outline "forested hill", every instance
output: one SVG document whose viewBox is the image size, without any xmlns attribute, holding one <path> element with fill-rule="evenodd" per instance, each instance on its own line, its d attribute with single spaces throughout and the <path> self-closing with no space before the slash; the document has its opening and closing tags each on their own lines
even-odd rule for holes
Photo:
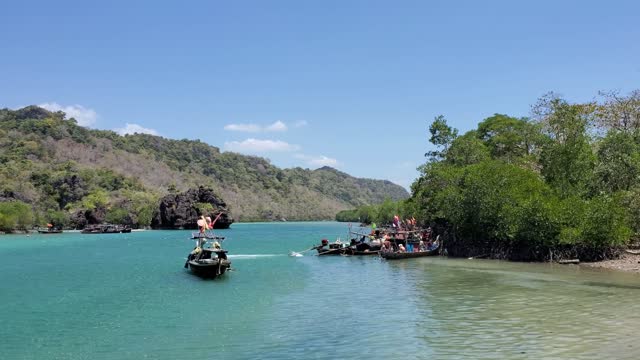
<svg viewBox="0 0 640 360">
<path fill-rule="evenodd" d="M 363 205 L 381 203 L 387 198 L 398 200 L 410 196 L 405 189 L 388 181 L 355 178 L 329 167 L 312 170 L 300 168 L 280 169 L 263 158 L 226 152 L 197 140 L 173 140 L 146 134 L 138 134 L 121 136 L 112 131 L 90 129 L 79 126 L 74 119 L 67 119 L 63 112 L 50 112 L 34 105 L 17 110 L 0 109 L 0 202 L 16 200 L 31 206 L 36 223 L 53 217 L 68 222 L 68 214 L 82 210 L 104 206 L 108 220 L 117 220 L 125 215 L 123 209 L 129 212 L 141 226 L 148 225 L 149 213 L 161 195 L 199 186 L 211 187 L 229 204 L 234 217 L 241 221 L 266 220 L 309 220 L 332 219 L 338 211 Z"/>
</svg>

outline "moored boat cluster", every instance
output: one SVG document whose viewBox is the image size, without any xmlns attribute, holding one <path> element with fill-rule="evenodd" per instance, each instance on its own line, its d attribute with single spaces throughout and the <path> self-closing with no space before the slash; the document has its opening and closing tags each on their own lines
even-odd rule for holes
<svg viewBox="0 0 640 360">
<path fill-rule="evenodd" d="M 349 233 L 356 236 L 351 238 L 350 243 L 345 243 L 338 239 L 331 243 L 326 239 L 322 239 L 320 244 L 312 248 L 316 250 L 319 256 L 335 255 L 352 256 L 378 255 L 385 259 L 399 259 L 438 255 L 440 247 L 439 235 L 433 238 L 432 228 L 420 229 L 415 228 L 409 229 L 400 229 L 393 227 L 394 228 L 373 229 L 370 234 L 364 234 L 356 232 Z"/>
</svg>

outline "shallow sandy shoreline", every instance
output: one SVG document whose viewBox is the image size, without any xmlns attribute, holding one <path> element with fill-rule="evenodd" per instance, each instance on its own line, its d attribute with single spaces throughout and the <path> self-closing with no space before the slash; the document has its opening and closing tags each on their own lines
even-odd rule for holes
<svg viewBox="0 0 640 360">
<path fill-rule="evenodd" d="M 621 258 L 613 260 L 608 260 L 596 262 L 588 263 L 580 263 L 581 266 L 608 269 L 620 271 L 632 272 L 640 274 L 640 255 L 625 253 Z"/>
</svg>

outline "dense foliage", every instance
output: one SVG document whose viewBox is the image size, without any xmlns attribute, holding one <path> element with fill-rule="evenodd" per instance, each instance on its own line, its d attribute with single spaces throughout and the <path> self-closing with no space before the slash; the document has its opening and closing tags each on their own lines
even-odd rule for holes
<svg viewBox="0 0 640 360">
<path fill-rule="evenodd" d="M 121 136 L 112 131 L 93 130 L 78 126 L 74 119 L 66 119 L 64 112 L 50 112 L 35 105 L 16 110 L 0 109 L 0 211 L 1 231 L 42 226 L 50 222 L 67 227 L 82 227 L 85 223 L 107 222 L 127 224 L 137 227 L 149 226 L 160 197 L 168 192 L 179 192 L 202 185 L 213 188 L 229 204 L 234 217 L 240 221 L 263 220 L 312 220 L 331 219 L 337 211 L 357 206 L 380 203 L 387 197 L 398 200 L 408 197 L 408 193 L 401 187 L 386 181 L 355 178 L 331 168 L 312 170 L 299 168 L 280 169 L 270 164 L 267 159 L 225 152 L 197 140 L 173 140 L 145 134 Z M 24 215 L 25 203 L 28 215 Z"/>
<path fill-rule="evenodd" d="M 522 260 L 545 260 L 555 258 L 578 257 L 585 260 L 599 259 L 610 256 L 640 233 L 640 92 L 635 91 L 626 96 L 615 93 L 603 93 L 600 101 L 586 104 L 572 104 L 552 93 L 544 96 L 533 107 L 533 118 L 517 118 L 497 114 L 481 121 L 475 129 L 458 136 L 457 130 L 450 128 L 443 116 L 438 116 L 429 128 L 430 140 L 437 148 L 427 153 L 429 161 L 420 168 L 421 176 L 412 184 L 412 198 L 395 203 L 346 211 L 339 214 L 338 220 L 367 221 L 362 215 L 374 214 L 368 218 L 382 223 L 391 221 L 389 209 L 405 218 L 414 217 L 424 224 L 447 223 L 447 249 L 450 255 L 461 256 L 489 255 L 494 257 Z"/>
</svg>

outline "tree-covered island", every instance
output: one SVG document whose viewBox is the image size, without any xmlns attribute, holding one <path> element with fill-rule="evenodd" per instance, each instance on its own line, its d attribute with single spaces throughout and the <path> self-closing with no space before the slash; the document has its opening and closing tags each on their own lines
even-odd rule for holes
<svg viewBox="0 0 640 360">
<path fill-rule="evenodd" d="M 429 127 L 429 140 L 436 148 L 426 153 L 427 162 L 419 168 L 420 176 L 412 185 L 410 198 L 399 202 L 387 201 L 378 206 L 365 206 L 339 213 L 336 220 L 386 223 L 396 213 L 405 218 L 415 217 L 423 224 L 436 224 L 446 235 L 446 247 L 449 255 L 466 257 L 481 256 L 504 259 L 540 261 L 558 259 L 600 260 L 617 256 L 622 248 L 633 242 L 640 232 L 640 90 L 626 94 L 602 91 L 594 101 L 586 103 L 572 103 L 553 93 L 546 94 L 532 106 L 532 118 L 518 118 L 498 113 L 481 121 L 476 128 L 463 134 L 449 126 L 443 116 L 436 117 Z"/>
</svg>

